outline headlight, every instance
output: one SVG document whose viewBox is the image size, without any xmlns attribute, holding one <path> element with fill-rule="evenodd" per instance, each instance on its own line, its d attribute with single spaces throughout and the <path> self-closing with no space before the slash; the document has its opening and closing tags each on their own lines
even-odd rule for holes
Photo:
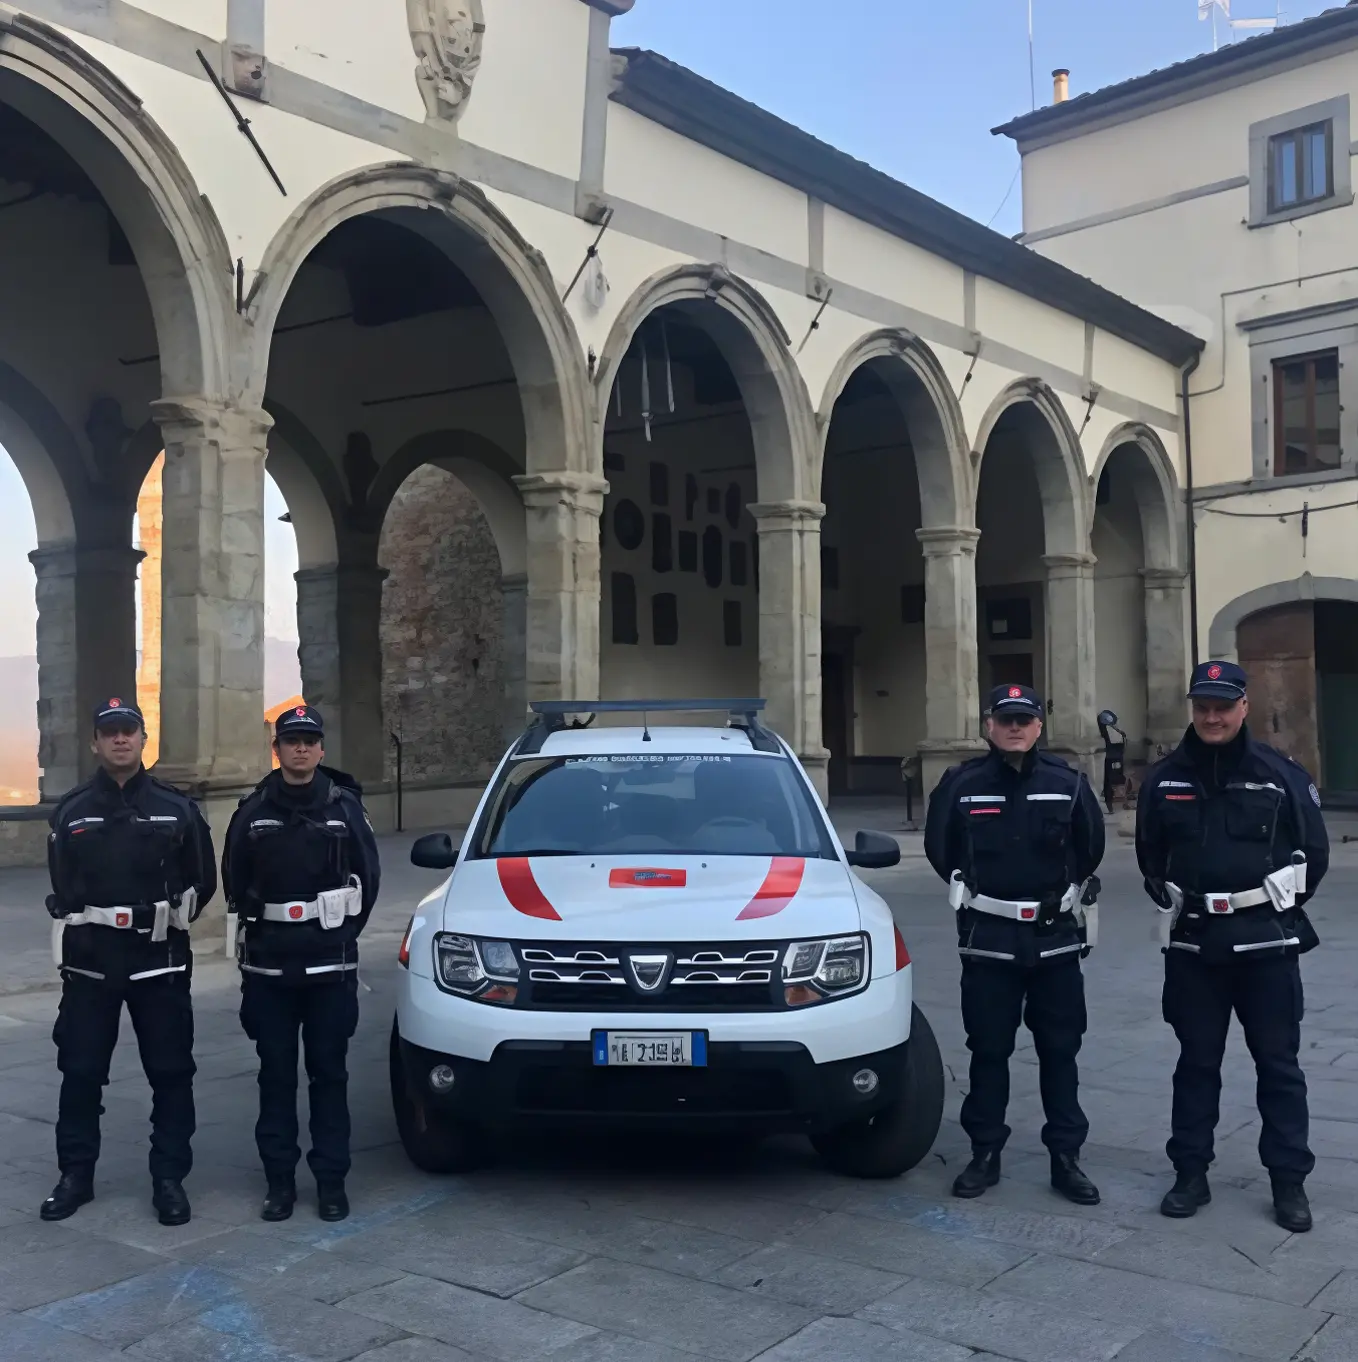
<svg viewBox="0 0 1358 1362">
<path fill-rule="evenodd" d="M 506 941 L 488 941 L 458 934 L 440 933 L 435 937 L 434 946 L 436 979 L 447 990 L 481 1002 L 511 1005 L 516 1001 L 519 964 L 513 946 Z"/>
<path fill-rule="evenodd" d="M 870 949 L 867 935 L 857 935 L 797 943 L 788 946 L 783 963 L 784 996 L 788 1006 L 801 1006 L 850 994 L 866 986 L 869 977 Z"/>
</svg>

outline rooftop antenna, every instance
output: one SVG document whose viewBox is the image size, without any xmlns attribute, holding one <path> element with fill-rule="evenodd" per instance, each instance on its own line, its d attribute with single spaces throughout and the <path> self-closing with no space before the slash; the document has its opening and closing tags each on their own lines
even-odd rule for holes
<svg viewBox="0 0 1358 1362">
<path fill-rule="evenodd" d="M 1028 39 L 1030 74 L 1030 97 L 1032 110 L 1036 111 L 1036 94 L 1034 48 L 1033 0 L 1028 0 Z"/>
<path fill-rule="evenodd" d="M 1223 15 L 1232 34 L 1238 30 L 1274 30 L 1283 24 L 1283 0 L 1275 0 L 1275 15 L 1270 18 L 1233 18 L 1231 14 L 1231 0 L 1199 0 L 1199 20 L 1205 20 L 1210 17 L 1213 29 L 1213 51 L 1219 50 L 1219 40 L 1217 15 L 1219 10 Z"/>
</svg>

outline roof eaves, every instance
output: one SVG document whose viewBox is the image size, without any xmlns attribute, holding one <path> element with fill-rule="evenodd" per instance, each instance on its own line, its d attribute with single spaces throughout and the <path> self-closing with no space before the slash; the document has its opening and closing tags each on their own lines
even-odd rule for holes
<svg viewBox="0 0 1358 1362">
<path fill-rule="evenodd" d="M 617 102 L 679 134 L 794 187 L 971 272 L 990 279 L 1099 327 L 1172 363 L 1183 364 L 1203 347 L 1198 338 L 1097 284 L 852 157 L 660 55 L 641 49 L 616 49 L 615 55 L 625 60 L 612 96 Z"/>
<path fill-rule="evenodd" d="M 1017 117 L 992 129 L 992 133 L 1021 141 L 1074 128 L 1086 120 L 1098 117 L 1133 116 L 1154 101 L 1233 75 L 1243 75 L 1325 47 L 1349 32 L 1358 37 L 1358 0 L 1348 0 L 1343 8 L 1328 10 L 1315 17 L 1132 78 Z"/>
</svg>

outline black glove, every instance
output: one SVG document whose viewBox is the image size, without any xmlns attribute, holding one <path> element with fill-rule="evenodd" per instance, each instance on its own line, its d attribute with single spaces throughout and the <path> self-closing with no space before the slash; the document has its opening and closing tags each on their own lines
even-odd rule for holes
<svg viewBox="0 0 1358 1362">
<path fill-rule="evenodd" d="M 1164 881 L 1147 877 L 1144 880 L 1145 892 L 1160 909 L 1167 910 L 1171 909 L 1173 904 Z"/>
<path fill-rule="evenodd" d="M 1094 906 L 1097 902 L 1102 888 L 1100 878 L 1096 875 L 1091 875 L 1087 881 L 1081 900 L 1081 906 L 1087 907 Z"/>
<path fill-rule="evenodd" d="M 71 910 L 54 894 L 46 897 L 45 906 L 50 916 L 56 920 L 63 920 L 70 915 Z"/>
</svg>

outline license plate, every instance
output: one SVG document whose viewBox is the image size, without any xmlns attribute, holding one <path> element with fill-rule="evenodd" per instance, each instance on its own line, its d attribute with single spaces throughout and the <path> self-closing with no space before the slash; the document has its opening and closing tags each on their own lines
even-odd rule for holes
<svg viewBox="0 0 1358 1362">
<path fill-rule="evenodd" d="M 702 1067 L 707 1065 L 707 1036 L 705 1032 L 635 1032 L 597 1031 L 593 1034 L 593 1056 L 595 1066 Z"/>
</svg>

